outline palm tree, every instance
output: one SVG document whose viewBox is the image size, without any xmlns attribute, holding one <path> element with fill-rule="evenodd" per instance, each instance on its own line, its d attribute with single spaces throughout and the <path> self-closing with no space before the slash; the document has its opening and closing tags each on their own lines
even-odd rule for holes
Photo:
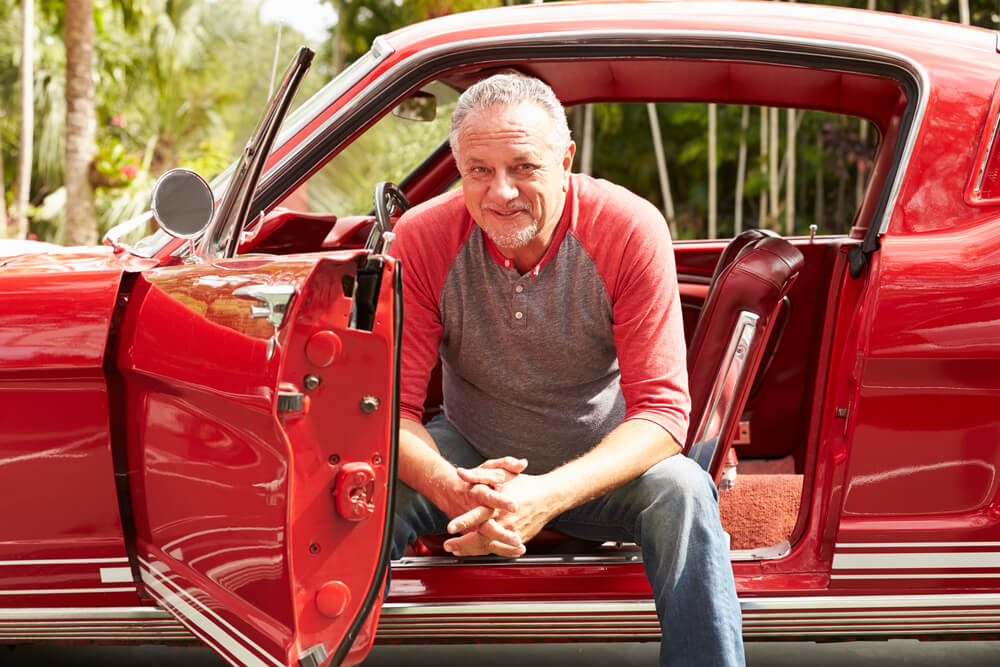
<svg viewBox="0 0 1000 667">
<path fill-rule="evenodd" d="M 96 151 L 96 110 L 94 76 L 94 54 L 95 44 L 93 6 L 91 0 L 66 0 L 65 17 L 66 75 L 66 131 L 64 175 L 66 190 L 66 216 L 63 241 L 68 245 L 91 245 L 97 241 L 97 219 L 91 175 L 91 167 Z"/>
<path fill-rule="evenodd" d="M 33 66 L 34 56 L 34 0 L 22 0 L 22 45 L 20 69 L 21 95 L 21 116 L 18 167 L 17 192 L 13 209 L 13 218 L 14 236 L 23 239 L 27 237 L 27 217 L 30 195 L 33 154 L 34 108 L 34 70 Z"/>
</svg>

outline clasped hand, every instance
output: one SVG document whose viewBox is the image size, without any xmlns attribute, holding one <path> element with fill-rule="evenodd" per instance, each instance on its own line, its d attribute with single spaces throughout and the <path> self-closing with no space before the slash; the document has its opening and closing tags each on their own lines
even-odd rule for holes
<svg viewBox="0 0 1000 667">
<path fill-rule="evenodd" d="M 512 558 L 525 554 L 525 544 L 538 533 L 553 515 L 545 500 L 545 488 L 539 476 L 522 474 L 528 461 L 511 457 L 487 460 L 475 469 L 457 469 L 457 475 L 466 486 L 466 496 L 479 504 L 452 518 L 448 526 L 448 533 L 461 535 L 444 541 L 444 549 L 457 556 L 469 556 L 491 554 Z"/>
</svg>

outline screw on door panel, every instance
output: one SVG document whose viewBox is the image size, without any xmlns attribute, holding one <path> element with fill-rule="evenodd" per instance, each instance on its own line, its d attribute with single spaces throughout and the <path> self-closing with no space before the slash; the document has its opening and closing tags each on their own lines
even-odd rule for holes
<svg viewBox="0 0 1000 667">
<path fill-rule="evenodd" d="M 370 414 L 377 410 L 380 406 L 380 402 L 378 398 L 373 396 L 364 396 L 360 402 L 360 408 L 363 413 Z"/>
<path fill-rule="evenodd" d="M 304 388 L 308 391 L 312 391 L 316 389 L 322 382 L 322 378 L 313 374 L 309 374 L 304 377 L 303 382 Z"/>
</svg>

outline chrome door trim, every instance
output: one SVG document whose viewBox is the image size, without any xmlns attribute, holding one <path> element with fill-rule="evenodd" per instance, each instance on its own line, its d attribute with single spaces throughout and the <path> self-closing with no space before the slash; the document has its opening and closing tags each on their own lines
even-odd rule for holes
<svg viewBox="0 0 1000 667">
<path fill-rule="evenodd" d="M 705 471 L 709 470 L 718 450 L 722 426 L 728 418 L 733 408 L 736 390 L 744 378 L 748 352 L 756 336 L 760 317 L 748 311 L 740 311 L 718 373 L 713 383 L 704 412 L 698 418 L 696 436 L 688 453 L 689 458 L 694 459 Z"/>
</svg>

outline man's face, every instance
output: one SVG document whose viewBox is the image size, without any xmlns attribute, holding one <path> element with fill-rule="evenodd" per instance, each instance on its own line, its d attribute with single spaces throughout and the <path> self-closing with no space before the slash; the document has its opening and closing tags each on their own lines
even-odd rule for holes
<svg viewBox="0 0 1000 667">
<path fill-rule="evenodd" d="M 458 162 L 466 206 L 478 226 L 501 248 L 516 249 L 525 247 L 538 237 L 547 245 L 562 213 L 575 146 L 571 145 L 564 153 L 558 155 L 549 143 L 551 120 L 543 109 L 530 102 L 514 106 L 492 107 L 473 112 L 467 117 L 458 134 L 459 145 Z"/>
</svg>

